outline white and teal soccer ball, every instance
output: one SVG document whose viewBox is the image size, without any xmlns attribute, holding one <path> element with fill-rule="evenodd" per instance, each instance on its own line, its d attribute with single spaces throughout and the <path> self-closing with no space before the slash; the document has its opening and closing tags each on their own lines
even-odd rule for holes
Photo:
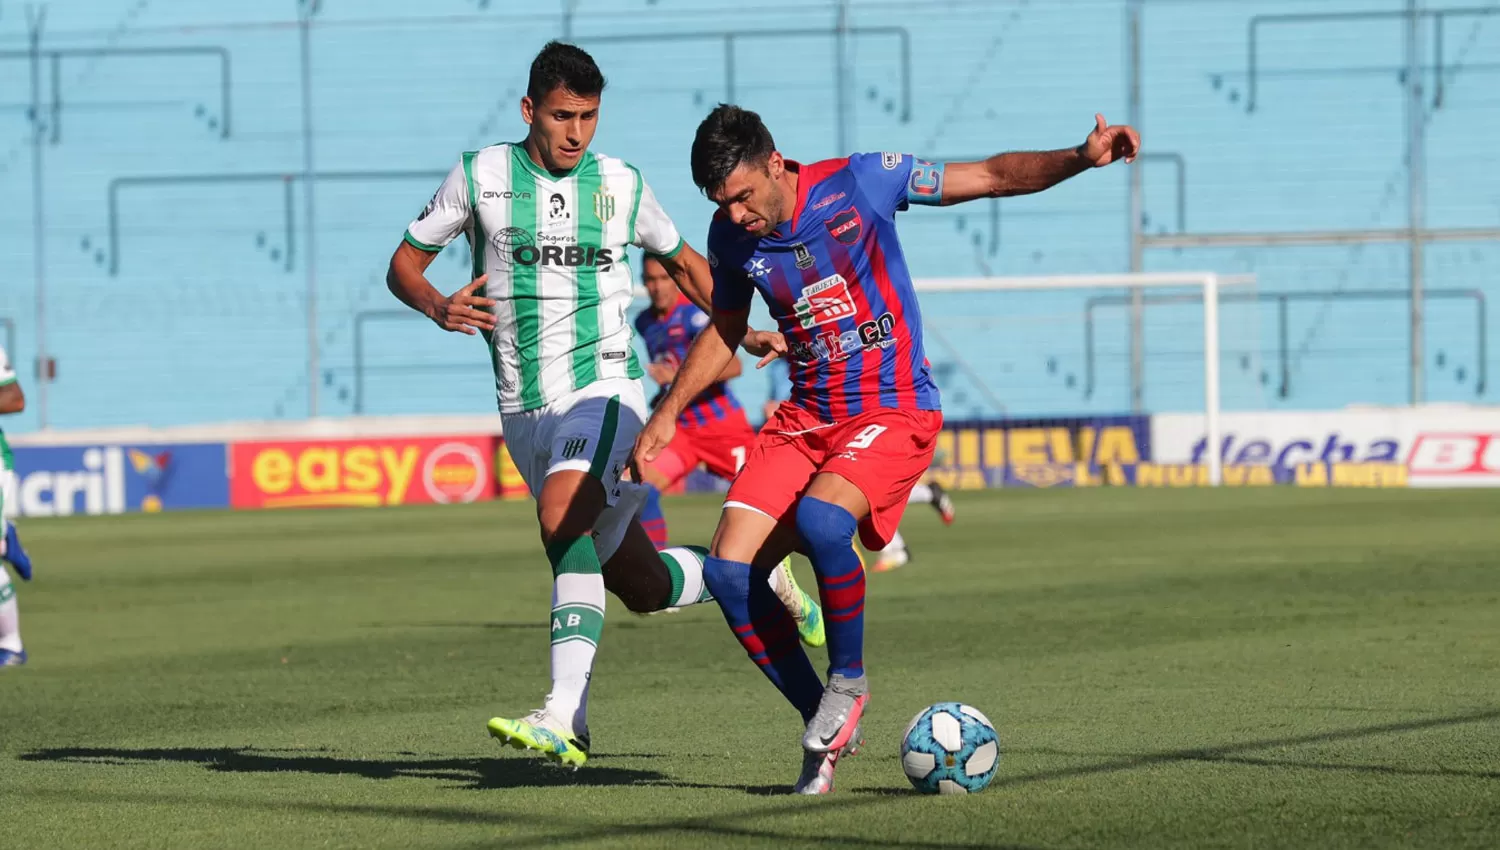
<svg viewBox="0 0 1500 850">
<path fill-rule="evenodd" d="M 901 757 L 903 770 L 916 789 L 926 794 L 967 794 L 983 790 L 994 777 L 1001 754 L 998 735 L 993 725 L 983 713 L 973 707 L 956 702 L 945 702 L 932 705 L 915 716 L 907 728 L 901 744 Z"/>
</svg>

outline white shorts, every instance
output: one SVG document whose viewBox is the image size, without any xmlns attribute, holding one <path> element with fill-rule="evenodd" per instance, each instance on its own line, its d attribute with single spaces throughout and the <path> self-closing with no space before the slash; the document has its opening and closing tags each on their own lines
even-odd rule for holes
<svg viewBox="0 0 1500 850">
<path fill-rule="evenodd" d="M 633 446 L 647 418 L 647 405 L 642 384 L 638 379 L 604 378 L 536 410 L 502 415 L 502 432 L 509 453 L 533 497 L 539 497 L 545 477 L 561 471 L 584 471 L 599 480 L 605 489 L 607 507 L 594 525 L 594 545 L 601 564 L 613 555 L 644 502 L 644 488 L 621 479 Z"/>
</svg>

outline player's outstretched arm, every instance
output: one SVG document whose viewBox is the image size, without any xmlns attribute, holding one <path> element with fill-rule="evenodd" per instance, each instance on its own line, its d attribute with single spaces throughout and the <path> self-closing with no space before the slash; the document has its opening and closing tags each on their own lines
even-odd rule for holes
<svg viewBox="0 0 1500 850">
<path fill-rule="evenodd" d="M 489 331 L 495 328 L 495 315 L 480 308 L 494 307 L 496 301 L 474 293 L 482 291 L 488 275 L 483 275 L 463 287 L 450 296 L 444 296 L 425 278 L 425 272 L 438 254 L 434 252 L 424 251 L 403 240 L 392 257 L 387 276 L 388 289 L 403 303 L 428 317 L 445 330 L 473 335 L 478 331 Z"/>
<path fill-rule="evenodd" d="M 949 205 L 977 199 L 1023 195 L 1043 191 L 1091 168 L 1102 167 L 1119 160 L 1132 163 L 1140 150 L 1139 134 L 1129 125 L 1109 125 L 1101 114 L 1096 114 L 1096 126 L 1083 143 L 1077 147 L 1052 151 L 1003 153 L 978 162 L 948 163 L 944 168 L 941 205 Z"/>
<path fill-rule="evenodd" d="M 641 467 L 654 461 L 670 442 L 675 432 L 675 424 L 680 414 L 690 402 L 716 381 L 735 357 L 735 350 L 747 333 L 749 310 L 737 311 L 714 311 L 709 325 L 700 332 L 679 370 L 668 394 L 660 401 L 637 439 L 630 461 L 633 479 L 641 482 Z"/>
</svg>

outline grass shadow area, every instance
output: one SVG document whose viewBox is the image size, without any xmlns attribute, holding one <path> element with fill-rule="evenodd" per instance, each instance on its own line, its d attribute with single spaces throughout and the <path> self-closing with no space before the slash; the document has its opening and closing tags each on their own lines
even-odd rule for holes
<svg viewBox="0 0 1500 850">
<path fill-rule="evenodd" d="M 453 782 L 464 788 L 481 790 L 570 786 L 606 786 L 672 784 L 667 776 L 656 771 L 591 764 L 586 770 L 569 770 L 535 758 L 425 758 L 413 753 L 399 753 L 390 758 L 349 758 L 332 755 L 322 750 L 263 750 L 225 747 L 221 748 L 58 748 L 38 750 L 18 756 L 21 761 L 83 763 L 105 765 L 160 763 L 197 765 L 214 772 L 241 773 L 297 773 L 358 777 L 377 780 L 408 778 Z"/>
</svg>

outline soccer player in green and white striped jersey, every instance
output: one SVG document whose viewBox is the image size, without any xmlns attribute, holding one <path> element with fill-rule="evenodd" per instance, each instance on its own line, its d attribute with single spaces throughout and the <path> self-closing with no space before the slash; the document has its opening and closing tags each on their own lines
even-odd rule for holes
<svg viewBox="0 0 1500 850">
<path fill-rule="evenodd" d="M 590 152 L 605 80 L 590 56 L 576 46 L 552 42 L 535 57 L 520 112 L 530 128 L 524 142 L 497 144 L 464 154 L 425 209 L 410 225 L 391 262 L 387 283 L 397 297 L 447 330 L 481 335 L 488 345 L 506 444 L 537 503 L 541 537 L 554 574 L 551 626 L 552 690 L 543 707 L 520 719 L 493 718 L 490 733 L 514 746 L 539 750 L 554 760 L 577 766 L 588 758 L 587 697 L 592 664 L 602 631 L 606 588 L 638 613 L 709 601 L 702 579 L 704 548 L 680 547 L 657 552 L 637 519 L 645 489 L 622 478 L 634 441 L 649 416 L 627 311 L 634 285 L 625 246 L 635 244 L 660 261 L 691 300 L 710 310 L 712 282 L 707 260 L 685 243 L 638 170 L 622 160 Z M 445 298 L 424 276 L 440 249 L 465 234 L 472 252 L 473 281 Z M 777 569 L 769 582 L 790 607 L 815 605 L 791 580 L 790 569 Z M 765 354 L 775 334 L 759 333 L 745 347 L 753 354 Z"/>
<path fill-rule="evenodd" d="M 0 430 L 0 559 L 11 565 L 23 580 L 31 579 L 32 565 L 21 544 L 15 528 L 6 517 L 5 494 L 11 490 L 13 483 L 13 457 L 4 433 Z M 14 587 L 7 571 L 0 565 L 0 668 L 24 665 L 27 659 L 20 633 L 18 606 Z M 25 407 L 25 398 L 16 374 L 4 349 L 0 347 L 0 414 L 20 413 Z"/>
</svg>

